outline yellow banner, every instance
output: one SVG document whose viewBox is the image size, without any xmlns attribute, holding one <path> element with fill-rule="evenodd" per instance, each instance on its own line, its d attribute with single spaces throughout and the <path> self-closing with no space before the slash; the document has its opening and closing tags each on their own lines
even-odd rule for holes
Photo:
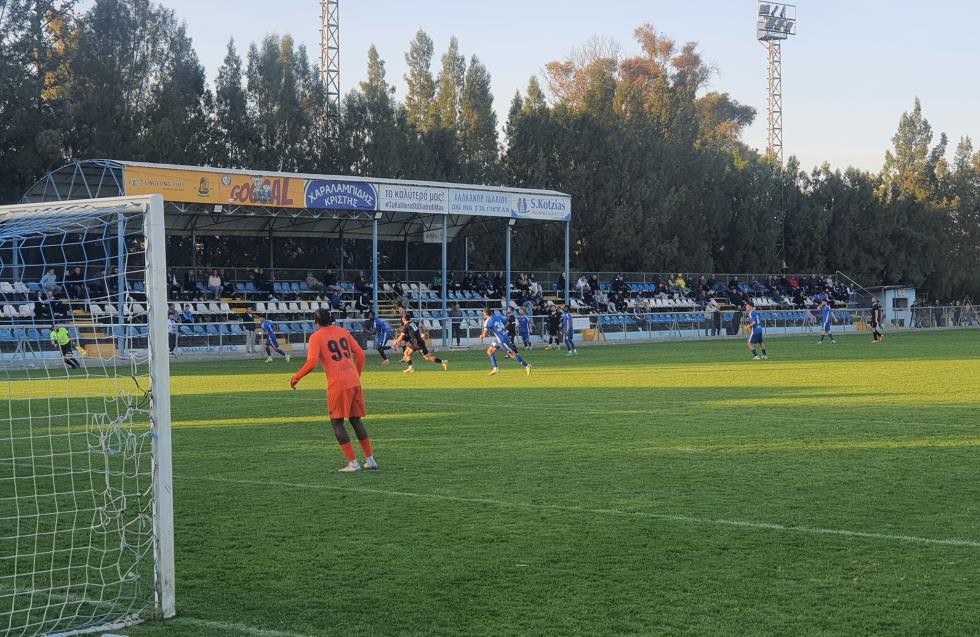
<svg viewBox="0 0 980 637">
<path fill-rule="evenodd" d="M 225 174 L 220 176 L 220 196 L 223 203 L 233 204 L 293 208 L 305 208 L 305 180 L 300 178 L 259 176 L 232 174 Z"/>
<path fill-rule="evenodd" d="M 194 171 L 127 166 L 124 173 L 125 185 L 125 194 L 132 195 L 160 194 L 167 201 L 210 203 L 223 203 L 219 191 L 220 174 Z"/>
</svg>

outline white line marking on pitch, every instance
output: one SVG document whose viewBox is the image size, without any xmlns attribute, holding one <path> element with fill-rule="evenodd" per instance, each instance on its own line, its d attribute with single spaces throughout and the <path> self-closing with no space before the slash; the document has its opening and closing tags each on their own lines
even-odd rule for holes
<svg viewBox="0 0 980 637">
<path fill-rule="evenodd" d="M 246 625 L 234 623 L 229 623 L 178 616 L 172 621 L 179 624 L 190 624 L 204 628 L 208 628 L 235 631 L 255 637 L 309 637 L 306 635 L 292 632 L 257 628 Z M 165 621 L 165 625 L 171 623 Z"/>
<path fill-rule="evenodd" d="M 980 548 L 980 541 L 953 539 L 930 538 L 910 535 L 878 533 L 814 527 L 791 526 L 773 523 L 706 518 L 686 515 L 628 511 L 560 505 L 522 503 L 480 498 L 383 490 L 379 489 L 273 481 L 250 480 L 201 476 L 177 476 L 178 479 L 198 480 L 228 483 L 361 493 L 377 495 L 488 505 L 511 508 L 548 510 L 590 514 L 653 519 L 663 521 L 763 530 L 781 531 L 815 535 L 831 535 L 856 538 L 961 547 Z"/>
</svg>

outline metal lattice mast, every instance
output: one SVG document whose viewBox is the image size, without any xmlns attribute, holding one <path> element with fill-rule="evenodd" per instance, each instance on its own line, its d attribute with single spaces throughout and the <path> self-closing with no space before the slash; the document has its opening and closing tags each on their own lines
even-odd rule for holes
<svg viewBox="0 0 980 637">
<path fill-rule="evenodd" d="M 339 112 L 340 98 L 340 47 L 339 0 L 321 0 L 321 67 L 322 79 L 326 92 L 327 104 L 333 118 Z"/>
<path fill-rule="evenodd" d="M 763 42 L 768 51 L 768 106 L 767 111 L 768 119 L 767 153 L 769 158 L 780 166 L 783 166 L 783 131 L 781 43 L 777 41 Z"/>
<path fill-rule="evenodd" d="M 767 106 L 768 122 L 767 154 L 774 164 L 783 167 L 783 130 L 781 42 L 796 34 L 797 18 L 795 5 L 760 1 L 758 5 L 757 24 L 757 39 L 768 51 L 768 102 Z"/>
</svg>

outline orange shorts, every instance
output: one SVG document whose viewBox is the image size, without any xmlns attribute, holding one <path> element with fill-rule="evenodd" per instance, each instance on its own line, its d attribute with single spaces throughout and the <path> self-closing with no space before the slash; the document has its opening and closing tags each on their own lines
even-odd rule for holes
<svg viewBox="0 0 980 637">
<path fill-rule="evenodd" d="M 357 386 L 341 390 L 328 392 L 328 412 L 329 416 L 332 420 L 366 416 L 366 409 L 361 386 Z"/>
</svg>

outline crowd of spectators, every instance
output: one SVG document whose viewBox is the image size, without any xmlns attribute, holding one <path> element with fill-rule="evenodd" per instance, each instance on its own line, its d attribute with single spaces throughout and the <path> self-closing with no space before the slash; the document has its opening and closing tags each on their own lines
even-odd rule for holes
<svg viewBox="0 0 980 637">
<path fill-rule="evenodd" d="M 617 275 L 606 285 L 601 285 L 597 274 L 582 275 L 574 282 L 571 291 L 587 310 L 596 313 L 621 313 L 631 309 L 640 312 L 648 311 L 654 299 L 689 300 L 697 309 L 708 310 L 712 300 L 719 306 L 742 306 L 753 299 L 761 297 L 772 299 L 778 306 L 804 308 L 808 299 L 820 297 L 842 305 L 855 300 L 855 290 L 831 277 L 812 276 L 806 277 L 772 275 L 761 281 L 756 278 L 745 283 L 735 276 L 723 282 L 706 275 L 686 278 L 682 273 L 671 276 L 659 275 L 646 279 L 641 290 L 633 289 L 622 275 Z M 559 291 L 563 285 L 563 280 L 559 280 Z"/>
</svg>

